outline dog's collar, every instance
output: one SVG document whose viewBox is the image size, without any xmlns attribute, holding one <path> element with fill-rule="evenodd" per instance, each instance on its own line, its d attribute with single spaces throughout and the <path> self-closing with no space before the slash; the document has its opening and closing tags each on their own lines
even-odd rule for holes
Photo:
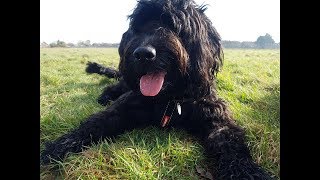
<svg viewBox="0 0 320 180">
<path fill-rule="evenodd" d="M 162 127 L 166 126 L 168 123 L 169 125 L 169 123 L 171 119 L 175 109 L 177 108 L 178 102 L 174 100 L 169 100 L 166 106 L 164 113 L 162 117 L 161 124 Z M 181 107 L 179 103 L 180 111 L 180 115 L 181 113 Z"/>
<path fill-rule="evenodd" d="M 177 99 L 169 100 L 167 104 L 161 120 L 161 126 L 163 127 L 169 124 L 170 121 L 175 110 L 177 110 L 178 114 L 181 115 L 182 111 L 181 113 L 182 109 L 181 104 L 188 103 L 194 103 L 196 100 L 192 98 L 188 98 L 190 99 L 183 99 L 179 100 Z"/>
</svg>

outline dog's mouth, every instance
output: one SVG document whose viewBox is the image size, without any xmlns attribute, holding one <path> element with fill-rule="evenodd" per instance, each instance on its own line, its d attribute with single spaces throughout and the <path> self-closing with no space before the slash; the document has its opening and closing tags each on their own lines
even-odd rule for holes
<svg viewBox="0 0 320 180">
<path fill-rule="evenodd" d="M 144 75 L 140 78 L 140 89 L 141 93 L 145 96 L 156 96 L 160 91 L 163 85 L 166 72 L 162 71 L 160 72 L 155 72 Z"/>
</svg>

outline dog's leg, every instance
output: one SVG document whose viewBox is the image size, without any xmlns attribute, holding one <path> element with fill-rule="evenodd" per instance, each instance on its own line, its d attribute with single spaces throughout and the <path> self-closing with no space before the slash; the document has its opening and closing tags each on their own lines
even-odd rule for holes
<svg viewBox="0 0 320 180">
<path fill-rule="evenodd" d="M 90 62 L 90 60 L 87 64 L 87 66 L 85 70 L 86 72 L 90 74 L 95 73 L 102 75 L 104 75 L 110 78 L 120 78 L 121 76 L 119 72 L 119 71 L 116 70 L 108 67 L 106 67 L 100 64 L 94 62 Z"/>
<path fill-rule="evenodd" d="M 59 138 L 53 142 L 47 144 L 45 149 L 42 153 L 40 158 L 42 164 L 46 164 L 50 162 L 50 157 L 59 160 L 63 159 L 65 155 L 69 152 L 80 152 L 84 146 L 88 146 L 95 142 L 98 142 L 101 138 L 108 137 L 112 137 L 121 133 L 126 130 L 130 130 L 136 127 L 140 127 L 143 125 L 148 125 L 150 121 L 150 117 L 148 111 L 152 111 L 146 106 L 145 108 L 145 103 L 138 100 L 134 94 L 130 91 L 118 98 L 109 108 L 104 111 L 95 114 L 91 116 L 80 125 L 80 127 L 63 136 Z"/>
<path fill-rule="evenodd" d="M 248 148 L 245 142 L 245 137 L 244 130 L 233 123 L 226 106 L 223 101 L 218 100 L 214 101 L 205 101 L 198 104 L 195 108 L 192 119 L 187 127 L 199 127 L 196 132 L 201 133 L 207 156 L 212 159 L 215 167 L 214 174 L 216 178 L 225 180 L 230 179 L 260 179 L 258 180 L 272 179 L 270 175 L 253 161 Z"/>
<path fill-rule="evenodd" d="M 111 101 L 113 101 L 117 99 L 120 96 L 125 93 L 129 91 L 129 87 L 126 85 L 125 81 L 121 78 L 118 83 L 117 83 L 113 85 L 108 86 L 104 89 L 102 93 L 99 97 L 98 99 L 98 103 L 104 106 Z"/>
</svg>

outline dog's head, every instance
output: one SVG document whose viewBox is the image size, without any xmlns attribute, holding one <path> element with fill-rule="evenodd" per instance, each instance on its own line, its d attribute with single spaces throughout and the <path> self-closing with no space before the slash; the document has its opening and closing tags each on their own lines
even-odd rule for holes
<svg viewBox="0 0 320 180">
<path fill-rule="evenodd" d="M 130 25 L 128 30 L 123 34 L 119 49 L 120 60 L 119 69 L 125 80 L 131 89 L 139 91 L 145 96 L 152 96 L 161 97 L 166 96 L 171 98 L 178 96 L 197 98 L 210 94 L 213 87 L 214 77 L 219 68 L 222 64 L 222 52 L 219 35 L 204 12 L 206 8 L 205 6 L 198 6 L 191 0 L 140 0 L 130 17 Z"/>
</svg>

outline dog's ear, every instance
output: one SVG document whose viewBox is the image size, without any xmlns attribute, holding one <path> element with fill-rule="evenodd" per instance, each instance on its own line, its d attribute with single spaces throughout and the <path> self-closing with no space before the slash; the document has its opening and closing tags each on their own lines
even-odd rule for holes
<svg viewBox="0 0 320 180">
<path fill-rule="evenodd" d="M 214 27 L 213 25 L 212 27 L 211 21 L 207 20 L 208 34 L 209 41 L 211 45 L 213 53 L 213 66 L 211 72 L 213 76 L 217 76 L 216 75 L 221 69 L 223 64 L 223 60 L 224 56 L 222 47 L 221 42 L 221 38 L 220 36 Z"/>
<path fill-rule="evenodd" d="M 130 38 L 129 37 L 131 32 L 129 31 L 131 30 L 127 30 L 127 31 L 123 33 L 120 44 L 119 45 L 118 52 L 120 56 L 120 58 L 123 56 L 124 52 L 125 45 L 126 45 Z"/>
<path fill-rule="evenodd" d="M 223 53 L 221 44 L 221 40 L 220 36 L 216 30 L 212 25 L 211 21 L 205 16 L 204 11 L 196 8 L 185 12 L 193 12 L 193 16 L 189 15 L 189 19 L 188 20 L 190 25 L 191 26 L 182 28 L 185 32 L 184 34 L 186 37 L 181 38 L 186 41 L 184 43 L 188 52 L 189 56 L 189 61 L 187 85 L 187 94 L 191 95 L 191 96 L 196 98 L 205 96 L 211 93 L 214 88 L 214 83 L 217 72 L 219 71 L 223 63 Z"/>
</svg>

